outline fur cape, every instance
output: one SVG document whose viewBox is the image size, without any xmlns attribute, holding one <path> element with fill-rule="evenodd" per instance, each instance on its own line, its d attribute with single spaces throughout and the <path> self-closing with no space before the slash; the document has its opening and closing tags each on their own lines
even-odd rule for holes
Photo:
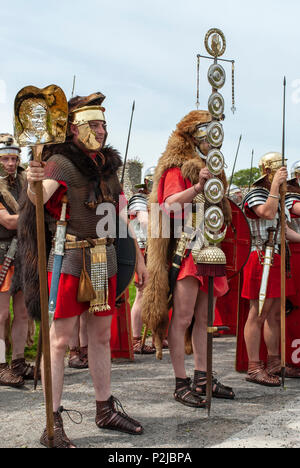
<svg viewBox="0 0 300 468">
<path fill-rule="evenodd" d="M 18 234 L 19 250 L 22 254 L 21 262 L 20 277 L 13 282 L 11 290 L 14 294 L 21 289 L 24 293 L 26 306 L 30 317 L 35 320 L 40 320 L 39 279 L 38 271 L 37 240 L 35 207 L 28 198 L 27 193 L 27 183 L 24 188 L 20 202 L 20 208 L 18 228 Z M 54 154 L 61 154 L 67 157 L 87 178 L 89 182 L 93 183 L 94 187 L 100 187 L 103 200 L 108 201 L 121 193 L 122 189 L 118 180 L 117 171 L 121 167 L 122 163 L 119 153 L 114 148 L 107 146 L 102 150 L 103 162 L 99 157 L 100 169 L 98 171 L 92 160 L 72 143 L 65 143 L 65 144 L 46 147 L 43 154 L 45 161 Z M 46 224 L 46 233 L 47 255 L 49 255 L 51 247 L 51 236 Z M 99 200 L 99 193 L 96 198 Z"/>
<path fill-rule="evenodd" d="M 15 199 L 10 190 L 8 182 L 6 178 L 1 178 L 0 181 L 0 196 L 4 203 L 8 208 L 10 210 L 15 214 L 18 212 L 19 208 L 19 204 L 17 200 Z M 17 172 L 17 176 L 19 180 L 19 182 L 22 188 L 24 185 L 26 180 L 26 176 L 25 172 L 23 168 L 19 166 Z"/>
<path fill-rule="evenodd" d="M 193 135 L 198 125 L 202 123 L 206 123 L 211 121 L 211 115 L 206 111 L 192 111 L 179 122 L 175 131 L 171 134 L 165 151 L 162 155 L 156 168 L 152 192 L 150 196 L 149 231 L 147 257 L 147 267 L 149 275 L 149 281 L 143 293 L 143 320 L 153 332 L 155 336 L 156 355 L 158 359 L 162 359 L 162 342 L 165 338 L 169 323 L 168 297 L 169 291 L 169 263 L 173 255 L 174 243 L 173 239 L 157 238 L 151 238 L 150 233 L 152 218 L 151 204 L 158 204 L 158 188 L 160 180 L 166 170 L 176 167 L 180 168 L 184 178 L 189 180 L 194 184 L 198 182 L 199 178 L 199 172 L 205 165 L 205 161 L 200 158 L 195 146 L 195 142 Z M 224 199 L 222 206 L 225 217 L 225 221 L 228 225 L 231 221 L 231 212 L 230 205 L 227 199 Z M 223 172 L 221 177 L 226 191 L 227 185 L 225 173 Z M 162 226 L 162 217 L 167 215 L 160 213 L 159 225 Z M 190 347 L 189 338 L 186 348 Z"/>
</svg>

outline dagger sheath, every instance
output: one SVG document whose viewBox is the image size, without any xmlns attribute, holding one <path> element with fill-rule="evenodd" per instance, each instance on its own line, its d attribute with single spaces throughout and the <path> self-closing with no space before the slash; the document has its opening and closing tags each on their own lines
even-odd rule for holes
<svg viewBox="0 0 300 468">
<path fill-rule="evenodd" d="M 259 295 L 259 318 L 262 314 L 262 312 L 266 298 L 270 269 L 273 263 L 274 250 L 275 246 L 275 236 L 276 230 L 273 226 L 268 229 L 268 240 L 266 246 L 264 260 L 263 271 Z"/>
<path fill-rule="evenodd" d="M 54 254 L 54 258 L 50 291 L 49 298 L 49 304 L 48 308 L 49 316 L 49 324 L 51 325 L 55 314 L 59 284 L 61 272 L 62 263 L 64 255 L 64 250 L 66 238 L 66 229 L 67 227 L 66 218 L 67 198 L 64 196 L 62 204 L 61 217 L 57 223 L 57 227 L 55 241 Z"/>
</svg>

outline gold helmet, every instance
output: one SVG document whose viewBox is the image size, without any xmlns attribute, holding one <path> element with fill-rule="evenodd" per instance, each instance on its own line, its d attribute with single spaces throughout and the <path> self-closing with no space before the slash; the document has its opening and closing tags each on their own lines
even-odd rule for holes
<svg viewBox="0 0 300 468">
<path fill-rule="evenodd" d="M 270 152 L 261 157 L 261 158 L 259 162 L 259 167 L 261 174 L 261 176 L 272 174 L 274 175 L 276 171 L 282 167 L 283 166 L 282 161 L 282 154 L 277 152 Z M 285 165 L 286 163 L 287 159 L 286 161 L 285 159 Z"/>
</svg>

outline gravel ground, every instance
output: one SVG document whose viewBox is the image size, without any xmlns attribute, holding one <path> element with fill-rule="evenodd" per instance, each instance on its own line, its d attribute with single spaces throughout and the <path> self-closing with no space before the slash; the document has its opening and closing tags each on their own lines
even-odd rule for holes
<svg viewBox="0 0 300 468">
<path fill-rule="evenodd" d="M 172 396 L 174 389 L 174 380 L 168 351 L 164 352 L 163 361 L 157 361 L 154 356 L 136 356 L 135 362 L 113 362 L 112 369 L 113 394 L 120 399 L 127 412 L 133 417 L 142 422 L 146 432 L 141 436 L 133 436 L 98 430 L 94 422 L 95 408 L 93 389 L 88 371 L 84 370 L 80 371 L 66 368 L 63 404 L 65 408 L 79 410 L 83 415 L 83 422 L 80 426 L 73 423 L 64 415 L 65 431 L 78 447 L 83 448 L 227 448 L 250 448 L 254 447 L 283 448 L 300 448 L 300 380 L 286 380 L 286 390 L 268 388 L 246 383 L 244 374 L 239 374 L 234 371 L 235 352 L 235 337 L 214 339 L 214 367 L 218 377 L 223 383 L 234 387 L 237 396 L 234 402 L 214 399 L 210 419 L 205 409 L 197 410 L 177 404 Z M 31 381 L 22 391 L 0 386 L 0 448 L 40 448 L 39 439 L 45 423 L 45 409 L 41 387 L 34 393 Z M 187 357 L 187 364 L 191 377 L 193 373 L 193 357 Z"/>
</svg>

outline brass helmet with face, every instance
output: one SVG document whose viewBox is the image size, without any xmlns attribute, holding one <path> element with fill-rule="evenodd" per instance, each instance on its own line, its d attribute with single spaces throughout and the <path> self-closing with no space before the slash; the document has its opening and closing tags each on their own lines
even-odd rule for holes
<svg viewBox="0 0 300 468">
<path fill-rule="evenodd" d="M 1 135 L 0 133 L 0 177 L 7 177 L 8 175 L 5 171 L 1 163 L 1 161 L 2 157 L 6 156 L 10 156 L 12 155 L 17 157 L 17 167 L 20 163 L 20 157 L 21 149 L 12 135 L 6 133 L 2 133 Z"/>
<path fill-rule="evenodd" d="M 263 178 L 268 177 L 271 183 L 277 170 L 281 168 L 283 164 L 282 163 L 282 154 L 278 152 L 270 152 L 262 156 L 259 162 L 259 167 L 261 175 L 260 180 Z M 287 161 L 285 158 L 285 166 Z"/>
<path fill-rule="evenodd" d="M 78 139 L 85 147 L 89 151 L 94 151 L 96 152 L 101 150 L 105 144 L 105 141 L 107 137 L 107 133 L 104 141 L 101 145 L 96 139 L 96 136 L 90 126 L 90 121 L 102 121 L 106 126 L 106 119 L 104 113 L 106 109 L 102 107 L 102 103 L 105 97 L 102 93 L 94 93 L 86 97 L 78 96 L 69 101 L 69 123 L 77 126 L 79 132 Z"/>
</svg>

